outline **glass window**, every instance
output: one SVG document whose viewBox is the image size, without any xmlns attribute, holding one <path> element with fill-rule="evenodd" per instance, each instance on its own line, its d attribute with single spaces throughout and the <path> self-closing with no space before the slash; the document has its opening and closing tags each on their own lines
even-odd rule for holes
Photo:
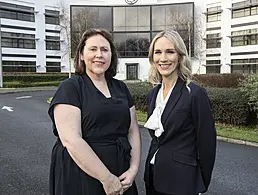
<svg viewBox="0 0 258 195">
<path fill-rule="evenodd" d="M 59 17 L 51 16 L 47 16 L 46 14 L 45 18 L 45 22 L 46 24 L 50 24 L 59 25 L 60 23 Z"/>
<path fill-rule="evenodd" d="M 60 24 L 60 20 L 59 13 L 60 15 L 59 11 L 53 10 L 47 10 L 46 8 L 45 13 L 45 23 L 47 24 L 51 24 L 58 25 Z"/>
<path fill-rule="evenodd" d="M 206 74 L 216 73 L 220 73 L 220 67 L 221 69 L 220 62 L 221 64 L 220 60 L 206 60 L 206 66 L 207 64 L 206 69 Z"/>
<path fill-rule="evenodd" d="M 49 50 L 60 50 L 60 37 L 56 36 L 46 36 L 46 49 Z"/>
<path fill-rule="evenodd" d="M 134 56 L 143 57 L 147 57 L 148 55 L 148 50 L 150 42 L 150 34 L 148 33 L 114 33 L 114 39 L 118 50 L 120 54 L 120 56 L 127 57 L 136 57 Z"/>
<path fill-rule="evenodd" d="M 137 28 L 138 26 L 138 31 L 149 31 L 150 29 L 150 8 L 149 6 L 147 7 L 138 7 L 138 23 Z"/>
<path fill-rule="evenodd" d="M 114 7 L 113 11 L 114 13 L 114 31 L 125 31 L 125 17 L 126 19 L 125 14 L 125 7 Z"/>
<path fill-rule="evenodd" d="M 180 17 L 178 13 L 178 6 L 174 5 L 169 5 L 167 6 L 166 7 L 166 27 L 169 28 L 174 28 L 179 25 L 180 25 L 181 21 L 180 20 Z M 182 17 L 181 20 L 183 20 L 183 19 Z M 182 21 L 182 23 L 183 22 L 185 21 Z"/>
<path fill-rule="evenodd" d="M 245 5 L 245 1 L 240 2 L 234 3 L 232 5 L 233 9 L 235 7 L 244 7 Z"/>
<path fill-rule="evenodd" d="M 150 7 L 148 6 L 144 7 L 114 7 L 114 31 L 149 31 L 150 29 Z"/>
<path fill-rule="evenodd" d="M 138 80 L 138 63 L 128 63 L 130 64 L 126 64 L 126 79 L 129 80 Z"/>
<path fill-rule="evenodd" d="M 35 49 L 35 40 L 27 39 L 25 38 L 35 38 L 35 35 L 28 34 L 16 33 L 2 32 L 2 36 L 1 34 L 2 39 L 1 44 L 2 42 L 2 47 L 13 48 L 20 48 L 31 49 Z"/>
<path fill-rule="evenodd" d="M 152 30 L 155 31 L 161 31 L 166 29 L 166 7 L 164 6 L 153 6 L 152 9 Z"/>
<path fill-rule="evenodd" d="M 181 29 L 187 29 L 187 27 L 188 23 L 192 23 L 191 18 L 192 20 L 192 6 L 190 5 L 185 4 L 181 5 L 167 5 L 166 8 L 166 27 L 167 29 L 171 28 L 177 31 Z"/>
<path fill-rule="evenodd" d="M 60 50 L 60 42 L 48 41 L 46 41 L 46 49 L 49 50 Z"/>
<path fill-rule="evenodd" d="M 218 64 L 219 65 L 220 64 L 220 60 L 206 60 L 206 65 L 213 65 Z"/>
<path fill-rule="evenodd" d="M 99 10 L 99 25 L 100 27 L 108 30 L 108 31 L 112 31 L 112 11 L 111 7 L 100 7 Z"/>
<path fill-rule="evenodd" d="M 91 28 L 99 28 L 99 18 L 98 7 L 74 7 L 72 10 L 72 32 L 80 32 L 80 33 L 84 32 L 88 29 Z"/>
<path fill-rule="evenodd" d="M 243 67 L 245 66 L 241 65 L 231 65 L 231 73 L 238 73 L 242 74 L 243 72 Z"/>
<path fill-rule="evenodd" d="M 103 6 L 98 7 L 92 6 L 88 7 L 76 6 L 71 6 L 71 19 L 72 17 L 71 28 L 72 56 L 74 55 L 76 47 L 83 32 L 90 28 L 99 28 L 101 27 L 109 30 L 113 35 L 120 54 L 123 57 L 127 56 L 130 57 L 136 56 L 141 57 L 146 57 L 148 50 L 145 45 L 149 45 L 150 37 L 160 31 L 170 28 L 177 30 L 184 40 L 188 48 L 190 44 L 189 39 L 194 40 L 193 29 L 193 3 L 185 3 L 183 4 L 160 5 L 150 6 L 149 5 L 143 6 L 128 6 L 124 7 L 118 6 L 111 7 Z M 193 40 L 191 43 L 192 52 L 194 52 L 193 45 Z M 174 21 L 172 16 L 175 16 Z M 152 21 L 149 19 L 152 18 Z"/>
<path fill-rule="evenodd" d="M 257 57 L 256 59 L 235 59 L 231 60 L 231 72 L 234 73 L 243 73 L 248 74 L 253 73 L 257 73 L 258 61 Z"/>
<path fill-rule="evenodd" d="M 71 53 L 72 51 L 71 56 L 74 57 L 75 56 L 75 52 L 80 40 L 81 36 L 82 36 L 81 33 L 77 33 L 73 32 L 71 35 Z"/>
<path fill-rule="evenodd" d="M 258 13 L 257 8 L 258 10 L 257 0 L 247 0 L 245 1 L 240 2 L 236 3 L 234 3 L 233 2 L 232 7 L 236 9 L 232 11 L 232 18 L 244 17 L 252 15 L 257 15 Z"/>
<path fill-rule="evenodd" d="M 220 48 L 221 46 L 220 33 L 215 33 L 213 34 L 207 34 L 206 37 L 206 48 Z"/>
<path fill-rule="evenodd" d="M 36 72 L 36 62 L 34 61 L 30 62 L 32 61 L 2 61 L 3 71 L 4 72 Z"/>
<path fill-rule="evenodd" d="M 46 72 L 61 72 L 61 63 L 59 62 L 46 62 Z"/>
<path fill-rule="evenodd" d="M 251 10 L 251 15 L 258 15 L 258 6 L 254 7 L 252 7 Z"/>
<path fill-rule="evenodd" d="M 245 16 L 250 16 L 250 10 L 251 12 L 250 8 L 248 8 L 244 10 L 245 12 Z"/>
<path fill-rule="evenodd" d="M 218 66 L 206 66 L 206 74 L 209 74 L 220 73 L 220 68 L 222 67 Z"/>
<path fill-rule="evenodd" d="M 207 17 L 207 22 L 210 22 L 221 21 L 221 13 L 217 13 L 215 14 L 208 14 Z"/>
<path fill-rule="evenodd" d="M 207 22 L 211 22 L 220 21 L 221 19 L 221 6 L 217 6 L 215 7 L 207 8 Z"/>
<path fill-rule="evenodd" d="M 45 9 L 45 13 L 48 14 L 59 16 L 59 11 L 55 10 L 53 10 Z"/>
<path fill-rule="evenodd" d="M 126 10 L 126 31 L 136 31 L 138 30 L 137 27 L 138 26 L 137 23 L 138 14 L 137 7 L 127 7 Z"/>
<path fill-rule="evenodd" d="M 258 29 L 247 29 L 249 30 L 245 30 L 235 31 L 231 32 L 232 36 L 231 41 L 231 45 L 234 46 L 239 46 L 250 45 L 254 45 L 258 44 L 258 32 L 257 34 Z"/>
<path fill-rule="evenodd" d="M 242 46 L 246 45 L 245 36 L 240 36 L 236 37 L 232 37 L 231 43 L 232 47 L 237 46 Z"/>
<path fill-rule="evenodd" d="M 33 7 L 22 6 L 8 3 L 1 2 L 0 6 L 1 5 L 4 6 L 5 8 L 0 8 L 0 18 L 4 18 L 17 20 L 28 21 L 34 22 L 35 20 L 35 18 L 34 13 L 29 13 L 22 10 L 35 11 Z M 13 10 L 7 9 L 9 8 L 15 8 L 19 10 Z M 22 9 L 20 10 L 18 9 Z"/>
</svg>

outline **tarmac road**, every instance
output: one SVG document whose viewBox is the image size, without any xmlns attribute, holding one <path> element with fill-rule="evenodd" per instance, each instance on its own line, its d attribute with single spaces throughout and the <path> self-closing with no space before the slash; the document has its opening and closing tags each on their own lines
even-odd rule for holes
<svg viewBox="0 0 258 195">
<path fill-rule="evenodd" d="M 53 95 L 54 91 L 43 91 L 39 92 L 25 92 L 5 94 L 0 94 L 0 173 L 0 195 L 48 195 L 48 175 L 51 150 L 55 140 L 54 136 L 51 129 L 51 122 L 47 114 L 48 105 L 46 100 Z M 218 142 L 217 157 L 213 176 L 209 191 L 205 194 L 210 195 L 258 195 L 258 148 L 253 147 L 222 142 Z M 137 176 L 137 183 L 140 195 L 144 195 L 144 184 L 142 180 L 143 177 L 144 163 L 148 148 L 150 138 L 146 129 L 141 128 L 142 142 L 142 157 L 140 170 Z M 5 106 L 5 109 L 1 109 Z"/>
</svg>

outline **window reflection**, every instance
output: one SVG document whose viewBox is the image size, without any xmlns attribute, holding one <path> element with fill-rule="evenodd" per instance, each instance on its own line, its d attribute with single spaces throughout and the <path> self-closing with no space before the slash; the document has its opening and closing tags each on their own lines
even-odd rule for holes
<svg viewBox="0 0 258 195">
<path fill-rule="evenodd" d="M 157 5 L 149 6 L 126 6 L 110 7 L 104 6 L 96 7 L 92 6 L 88 7 L 84 7 L 72 6 L 71 13 L 72 17 L 72 34 L 71 38 L 72 50 L 72 54 L 74 54 L 75 49 L 78 44 L 79 39 L 84 31 L 90 28 L 104 28 L 109 30 L 113 35 L 121 57 L 147 57 L 148 53 L 148 48 L 151 40 L 155 34 L 163 30 L 169 29 L 173 29 L 179 32 L 179 34 L 183 37 L 188 49 L 190 45 L 188 41 L 193 40 L 193 3 L 185 3 L 183 4 Z M 193 53 L 193 41 L 191 41 L 191 50 Z"/>
<path fill-rule="evenodd" d="M 114 33 L 114 38 L 117 48 L 119 52 L 120 56 L 128 57 L 132 57 L 139 56 L 137 57 L 143 56 L 147 56 L 148 54 L 148 50 L 150 42 L 150 35 L 147 33 Z"/>
</svg>

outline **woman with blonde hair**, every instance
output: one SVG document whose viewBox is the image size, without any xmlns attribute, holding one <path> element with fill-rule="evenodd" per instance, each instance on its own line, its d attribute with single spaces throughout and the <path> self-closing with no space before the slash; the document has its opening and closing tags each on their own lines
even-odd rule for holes
<svg viewBox="0 0 258 195">
<path fill-rule="evenodd" d="M 191 66 L 186 47 L 183 40 L 177 32 L 172 30 L 167 30 L 157 34 L 152 41 L 149 50 L 149 56 L 150 68 L 149 81 L 156 86 L 148 92 L 148 120 L 144 126 L 148 129 L 152 139 L 148 155 L 146 161 L 144 178 L 146 187 L 147 195 L 196 195 L 207 191 L 210 182 L 215 160 L 216 148 L 216 132 L 210 102 L 205 89 L 191 82 Z"/>
</svg>

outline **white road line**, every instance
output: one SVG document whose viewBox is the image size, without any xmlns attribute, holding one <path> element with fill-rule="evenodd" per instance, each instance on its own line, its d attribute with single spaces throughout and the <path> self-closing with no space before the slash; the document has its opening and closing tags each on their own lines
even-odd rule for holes
<svg viewBox="0 0 258 195">
<path fill-rule="evenodd" d="M 3 105 L 2 110 L 6 110 L 10 112 L 13 112 L 13 107 L 4 106 Z"/>
<path fill-rule="evenodd" d="M 31 96 L 23 96 L 19 97 L 16 97 L 16 99 L 27 99 L 33 97 Z"/>
</svg>

